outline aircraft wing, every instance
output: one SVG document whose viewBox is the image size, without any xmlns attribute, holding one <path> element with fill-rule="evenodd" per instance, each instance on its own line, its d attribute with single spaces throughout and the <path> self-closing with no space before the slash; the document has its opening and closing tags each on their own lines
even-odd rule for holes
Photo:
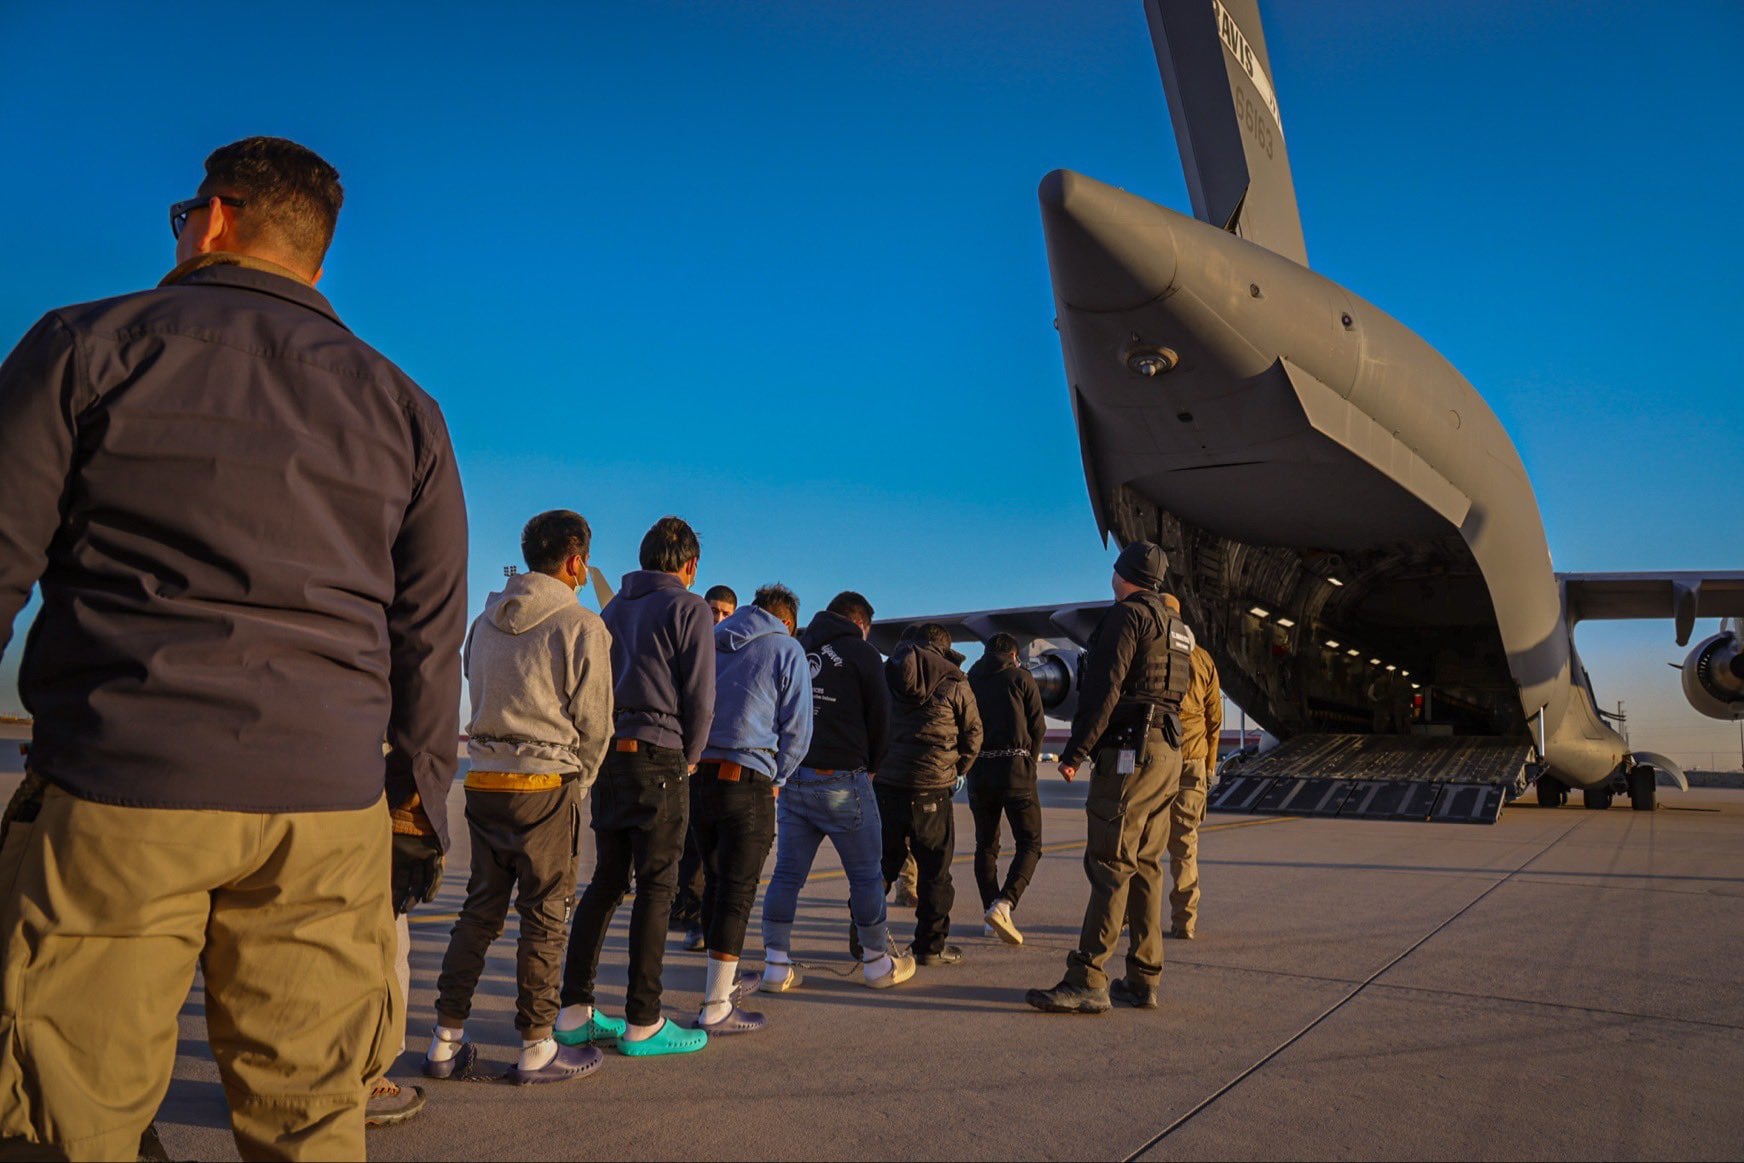
<svg viewBox="0 0 1744 1163">
<path fill-rule="evenodd" d="M 1049 605 L 974 611 L 940 615 L 877 619 L 872 625 L 868 640 L 886 656 L 894 649 L 904 631 L 911 626 L 924 623 L 936 623 L 944 627 L 955 641 L 985 641 L 1000 632 L 1010 633 L 1022 643 L 1039 639 L 1067 639 L 1081 646 L 1087 645 L 1088 638 L 1110 601 L 1064 605 Z"/>
<path fill-rule="evenodd" d="M 1674 618 L 1678 646 L 1687 645 L 1697 618 L 1744 618 L 1744 571 L 1676 571 L 1657 573 L 1558 573 L 1570 624 L 1585 620 L 1606 620 Z"/>
</svg>

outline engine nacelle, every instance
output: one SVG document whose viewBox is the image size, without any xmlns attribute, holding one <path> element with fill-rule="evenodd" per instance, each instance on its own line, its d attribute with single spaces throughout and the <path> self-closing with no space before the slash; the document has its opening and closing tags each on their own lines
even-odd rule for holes
<svg viewBox="0 0 1744 1163">
<path fill-rule="evenodd" d="M 1076 709 L 1079 685 L 1079 667 L 1083 651 L 1064 649 L 1046 651 L 1028 660 L 1024 664 L 1036 681 L 1044 708 L 1054 718 L 1071 719 Z"/>
<path fill-rule="evenodd" d="M 1682 666 L 1682 680 L 1685 696 L 1693 708 L 1709 717 L 1726 720 L 1744 719 L 1744 645 L 1735 631 L 1726 630 L 1696 645 Z"/>
</svg>

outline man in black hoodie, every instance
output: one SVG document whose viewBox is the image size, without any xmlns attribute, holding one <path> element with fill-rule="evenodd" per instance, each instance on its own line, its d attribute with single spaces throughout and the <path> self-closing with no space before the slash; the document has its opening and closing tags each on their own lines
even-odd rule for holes
<svg viewBox="0 0 1744 1163">
<path fill-rule="evenodd" d="M 984 727 L 984 747 L 968 777 L 969 802 L 975 825 L 975 873 L 989 930 L 1008 944 L 1021 944 L 1023 939 L 1011 916 L 1041 857 L 1041 814 L 1037 794 L 1037 759 L 1045 733 L 1045 714 L 1037 684 L 1029 671 L 1018 663 L 1016 639 L 1002 632 L 988 641 L 984 656 L 969 670 L 969 681 Z M 1009 820 L 1016 850 L 1003 887 L 998 883 L 998 864 L 1001 814 Z"/>
<path fill-rule="evenodd" d="M 961 948 L 946 943 L 954 894 L 949 867 L 954 854 L 953 795 L 981 749 L 983 728 L 976 704 L 947 631 L 937 624 L 925 623 L 910 627 L 884 668 L 892 699 L 891 745 L 874 782 L 883 830 L 882 872 L 887 886 L 897 878 L 910 849 L 917 863 L 919 904 L 913 950 L 919 965 L 961 963 Z"/>
<path fill-rule="evenodd" d="M 777 802 L 777 858 L 765 898 L 762 924 L 766 963 L 760 990 L 781 993 L 800 984 L 800 975 L 791 962 L 791 933 L 799 895 L 821 842 L 827 837 L 835 847 L 849 882 L 849 903 L 860 948 L 863 982 L 874 989 L 906 982 L 914 973 L 914 958 L 889 954 L 882 869 L 882 833 L 872 780 L 885 755 L 889 726 L 889 699 L 879 653 L 866 639 L 874 610 L 861 594 L 845 590 L 814 618 L 800 639 L 810 664 L 813 726 L 809 750 Z"/>
</svg>

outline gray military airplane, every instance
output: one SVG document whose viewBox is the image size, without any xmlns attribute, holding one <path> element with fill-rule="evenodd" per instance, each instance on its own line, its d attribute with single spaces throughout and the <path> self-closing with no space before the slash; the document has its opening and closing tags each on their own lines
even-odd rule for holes
<svg viewBox="0 0 1744 1163">
<path fill-rule="evenodd" d="M 1518 452 L 1482 396 L 1424 340 L 1371 304 L 1310 270 L 1256 0 L 1145 0 L 1146 11 L 1194 209 L 1191 218 L 1074 172 L 1056 170 L 1041 181 L 1040 200 L 1064 360 L 1091 504 L 1104 541 L 1154 540 L 1170 553 L 1169 582 L 1236 702 L 1284 744 L 1222 783 L 1214 808 L 1490 822 L 1535 780 L 1541 804 L 1560 805 L 1574 788 L 1596 809 L 1626 791 L 1637 809 L 1654 806 L 1655 769 L 1684 782 L 1666 757 L 1630 749 L 1597 705 L 1571 636 L 1579 620 L 1670 617 L 1683 647 L 1698 619 L 1744 617 L 1744 573 L 1555 574 L 1536 500 Z M 873 638 L 887 649 L 905 624 L 940 620 L 960 639 L 1007 631 L 1033 642 L 1085 643 L 1103 602 L 883 621 Z M 1693 647 L 1682 670 L 1690 704 L 1713 718 L 1744 718 L 1744 635 L 1735 621 Z M 1032 651 L 1031 664 L 1058 714 L 1072 704 L 1076 649 Z"/>
</svg>

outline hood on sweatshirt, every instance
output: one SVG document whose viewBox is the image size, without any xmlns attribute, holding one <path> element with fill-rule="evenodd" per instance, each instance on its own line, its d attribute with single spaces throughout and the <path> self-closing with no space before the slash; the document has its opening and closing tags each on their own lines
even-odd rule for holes
<svg viewBox="0 0 1744 1163">
<path fill-rule="evenodd" d="M 502 591 L 490 594 L 486 600 L 483 613 L 486 619 L 499 630 L 512 635 L 523 634 L 542 624 L 561 609 L 575 605 L 577 600 L 574 588 L 544 573 L 530 572 L 511 576 L 506 582 Z"/>
<path fill-rule="evenodd" d="M 901 645 L 885 664 L 893 696 L 915 703 L 922 703 L 931 698 L 942 684 L 958 671 L 964 656 L 954 650 L 945 652 L 929 645 L 911 642 Z"/>
<path fill-rule="evenodd" d="M 661 590 L 688 590 L 687 586 L 675 574 L 650 570 L 637 570 L 626 573 L 622 576 L 620 588 L 613 600 L 625 600 L 634 601 L 645 598 Z"/>
<path fill-rule="evenodd" d="M 787 626 L 778 616 L 754 605 L 748 605 L 739 608 L 713 629 L 717 651 L 728 653 L 737 652 L 756 639 L 773 635 L 788 636 Z"/>
<path fill-rule="evenodd" d="M 1017 669 L 1019 664 L 1011 660 L 1008 656 L 996 654 L 989 651 L 976 661 L 968 671 L 968 675 L 972 678 L 993 674 L 1006 669 Z"/>
<path fill-rule="evenodd" d="M 828 644 L 847 638 L 864 640 L 865 635 L 857 624 L 845 616 L 826 610 L 816 613 L 801 635 L 801 643 L 808 652 L 813 652 Z"/>
</svg>

